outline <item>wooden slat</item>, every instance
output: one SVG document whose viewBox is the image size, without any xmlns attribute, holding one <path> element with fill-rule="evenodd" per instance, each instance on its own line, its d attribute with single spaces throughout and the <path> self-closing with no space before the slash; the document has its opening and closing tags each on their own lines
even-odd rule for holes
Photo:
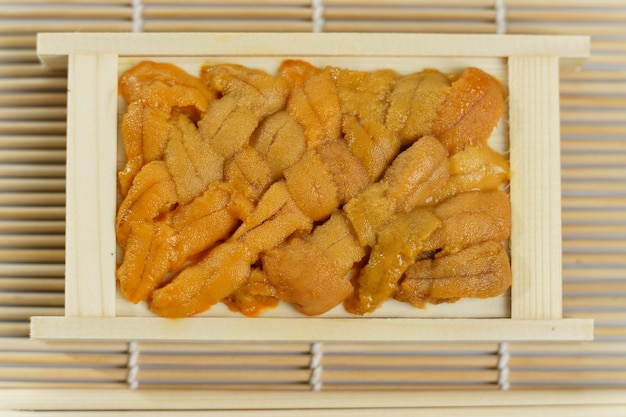
<svg viewBox="0 0 626 417">
<path fill-rule="evenodd" d="M 146 381 L 154 382 L 159 381 L 163 381 L 170 382 L 174 381 L 195 382 L 230 383 L 239 382 L 273 383 L 307 383 L 310 378 L 310 370 L 306 369 L 272 369 L 269 373 L 267 369 L 205 369 L 201 368 L 187 369 L 167 369 L 139 368 L 137 379 L 142 383 Z"/>
<path fill-rule="evenodd" d="M 558 318 L 562 315 L 561 300 L 561 248 L 560 233 L 561 213 L 559 201 L 560 188 L 558 94 L 558 62 L 555 57 L 509 57 L 509 90 L 512 98 L 509 106 L 511 149 L 510 155 L 511 171 L 517 174 L 511 178 L 511 210 L 513 218 L 526 220 L 512 223 L 511 238 L 515 243 L 511 253 L 512 274 L 518 281 L 512 288 L 511 317 L 537 319 Z M 547 192 L 536 193 L 541 189 Z"/>
<path fill-rule="evenodd" d="M 68 139 L 67 218 L 66 241 L 68 249 L 66 263 L 66 316 L 90 316 L 111 317 L 115 315 L 115 281 L 111 278 L 115 276 L 115 251 L 116 245 L 114 228 L 105 226 L 115 215 L 115 200 L 109 193 L 116 188 L 115 167 L 117 150 L 111 143 L 111 138 L 115 138 L 117 133 L 117 76 L 118 62 L 116 54 L 103 53 L 99 54 L 74 54 L 69 57 L 69 88 L 72 93 L 68 99 Z M 93 247 L 91 252 L 77 254 L 77 248 Z"/>
<path fill-rule="evenodd" d="M 240 32 L 244 31 L 257 32 L 311 32 L 313 27 L 312 22 L 302 21 L 288 21 L 246 20 L 242 19 L 240 20 L 227 22 L 220 20 L 216 20 L 209 23 L 205 21 L 196 22 L 192 21 L 176 21 L 148 20 L 143 23 L 143 32 L 196 32 L 207 31 L 207 27 L 213 32 Z"/>
<path fill-rule="evenodd" d="M 2 12 L 3 17 L 14 19 L 44 19 L 48 20 L 61 19 L 96 19 L 100 20 L 113 19 L 132 19 L 132 9 L 128 7 L 103 7 L 98 5 L 94 5 L 90 7 L 81 7 L 81 5 L 67 5 L 63 7 L 52 5 L 40 5 L 36 8 L 29 5 L 15 5 L 17 6 L 4 8 Z"/>
<path fill-rule="evenodd" d="M 65 180 L 60 178 L 0 178 L 0 191 L 22 191 L 35 192 L 40 191 L 45 192 L 64 191 L 65 187 Z M 0 226 L 0 231 L 2 230 Z"/>
<path fill-rule="evenodd" d="M 0 148 L 6 148 L 10 149 L 15 148 L 30 149 L 34 148 L 45 149 L 63 149 L 66 144 L 66 140 L 65 135 L 49 135 L 0 135 Z"/>
<path fill-rule="evenodd" d="M 158 354 L 143 354 L 139 356 L 137 363 L 139 366 L 160 367 L 184 367 L 196 369 L 204 367 L 241 367 L 245 366 L 252 367 L 271 367 L 275 368 L 286 367 L 296 367 L 307 368 L 310 362 L 310 357 L 307 355 L 285 355 L 280 353 L 259 355 L 260 354 L 245 354 L 241 353 L 233 354 L 194 354 L 188 353 L 184 355 Z"/>
<path fill-rule="evenodd" d="M 465 369 L 475 367 L 496 368 L 499 358 L 495 355 L 454 355 L 449 352 L 445 355 L 370 355 L 366 354 L 350 355 L 323 355 L 320 365 L 324 367 L 360 367 L 364 368 L 371 367 L 398 367 L 401 369 L 407 369 L 411 367 L 420 367 L 461 368 Z"/>
<path fill-rule="evenodd" d="M 149 354 L 175 352 L 181 353 L 185 352 L 194 353 L 229 353 L 247 354 L 254 353 L 258 354 L 277 353 L 285 355 L 297 354 L 310 352 L 311 346 L 306 343 L 284 343 L 280 344 L 270 343 L 247 343 L 243 344 L 223 343 L 198 343 L 190 342 L 186 343 L 168 342 L 158 342 L 142 341 L 137 343 L 137 347 L 141 351 Z"/>
<path fill-rule="evenodd" d="M 264 19 L 276 21 L 283 19 L 311 19 L 311 10 L 300 7 L 293 7 L 277 6 L 269 8 L 262 5 L 258 6 L 251 4 L 244 8 L 233 6 L 212 6 L 204 7 L 196 6 L 182 7 L 178 4 L 174 4 L 169 6 L 153 7 L 144 7 L 143 12 L 143 18 L 147 21 L 154 19 L 182 20 L 187 19 Z"/>
<path fill-rule="evenodd" d="M 13 149 L 9 150 L 3 150 L 0 154 L 0 163 L 28 163 L 26 164 L 34 163 L 36 164 L 65 163 L 66 157 L 66 152 L 63 150 L 49 150 L 25 149 L 27 150 L 19 149 Z M 2 127 L 2 122 L 0 122 L 0 130 Z M 28 124 L 33 124 L 33 122 L 28 122 Z M 65 130 L 63 126 L 63 131 Z"/>
<path fill-rule="evenodd" d="M 21 321 L 29 321 L 31 316 L 58 316 L 64 314 L 64 307 L 29 306 L 7 306 L 9 307 L 0 306 L 0 320 Z M 0 363 L 2 363 L 2 359 L 0 356 Z"/>
<path fill-rule="evenodd" d="M 4 292 L 0 293 L 0 305 L 11 306 L 63 306 L 64 300 L 63 293 L 45 292 L 34 292 L 30 291 L 24 292 L 13 291 L 9 292 Z"/>
</svg>

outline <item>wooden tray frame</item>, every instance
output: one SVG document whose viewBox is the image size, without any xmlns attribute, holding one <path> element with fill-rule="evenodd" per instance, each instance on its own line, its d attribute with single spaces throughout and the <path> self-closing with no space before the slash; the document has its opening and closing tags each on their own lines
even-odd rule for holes
<svg viewBox="0 0 626 417">
<path fill-rule="evenodd" d="M 362 34 L 180 33 L 53 33 L 38 35 L 38 56 L 49 69 L 68 69 L 67 182 L 65 315 L 61 317 L 32 317 L 31 337 L 48 339 L 272 341 L 450 341 L 589 340 L 593 338 L 593 319 L 563 319 L 562 312 L 559 94 L 559 67 L 579 65 L 590 54 L 588 37 L 507 35 Z M 200 317 L 175 320 L 152 317 L 116 317 L 115 258 L 115 235 L 114 230 L 117 150 L 113 138 L 117 137 L 117 78 L 119 57 L 143 57 L 179 57 L 321 57 L 426 57 L 435 59 L 484 58 L 506 58 L 508 73 L 512 222 L 511 253 L 513 278 L 510 318 L 479 319 L 381 318 L 248 318 Z"/>
</svg>

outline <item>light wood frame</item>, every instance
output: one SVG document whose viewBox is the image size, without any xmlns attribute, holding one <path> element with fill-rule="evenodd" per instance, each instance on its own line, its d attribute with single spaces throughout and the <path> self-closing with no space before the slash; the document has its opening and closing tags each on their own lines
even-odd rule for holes
<svg viewBox="0 0 626 417">
<path fill-rule="evenodd" d="M 57 339 L 241 340 L 378 341 L 582 340 L 593 339 L 593 321 L 589 319 L 562 319 L 559 93 L 559 67 L 579 65 L 589 53 L 588 37 L 489 35 L 373 34 L 292 33 L 288 34 L 162 33 L 123 34 L 117 33 L 55 33 L 38 35 L 38 53 L 42 62 L 50 69 L 68 69 L 66 298 L 64 317 L 32 317 L 31 337 Z M 460 63 L 484 58 L 502 60 L 507 70 L 509 141 L 510 145 L 512 222 L 511 251 L 513 281 L 509 316 L 502 318 L 265 318 L 199 317 L 175 320 L 152 317 L 121 317 L 116 312 L 115 264 L 116 246 L 114 230 L 117 156 L 117 81 L 120 61 L 128 58 L 159 57 L 166 60 L 218 57 L 224 59 L 271 57 L 278 59 L 293 57 L 318 59 L 326 57 L 394 59 L 403 58 L 432 63 L 433 67 L 450 60 Z"/>
</svg>

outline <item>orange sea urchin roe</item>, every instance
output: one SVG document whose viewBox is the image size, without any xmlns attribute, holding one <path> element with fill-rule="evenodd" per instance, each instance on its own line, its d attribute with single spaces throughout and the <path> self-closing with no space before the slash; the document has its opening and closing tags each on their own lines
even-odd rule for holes
<svg viewBox="0 0 626 417">
<path fill-rule="evenodd" d="M 489 147 L 487 142 L 504 109 L 505 91 L 495 78 L 473 67 L 458 75 L 448 75 L 432 69 L 404 75 L 388 69 L 365 71 L 335 67 L 318 68 L 302 60 L 285 60 L 274 74 L 236 64 L 205 65 L 196 77 L 171 64 L 142 62 L 120 77 L 120 92 L 128 104 L 121 126 L 126 161 L 119 173 L 121 201 L 115 222 L 117 239 L 125 255 L 116 273 L 123 296 L 133 302 L 146 301 L 153 313 L 167 317 L 187 317 L 202 313 L 220 301 L 247 316 L 256 316 L 284 301 L 305 315 L 319 315 L 342 305 L 349 312 L 360 315 L 373 312 L 391 298 L 422 307 L 428 303 L 451 302 L 461 297 L 493 297 L 509 288 L 511 280 L 508 255 L 502 241 L 509 239 L 511 217 L 508 195 L 502 191 L 509 179 L 508 160 Z"/>
</svg>

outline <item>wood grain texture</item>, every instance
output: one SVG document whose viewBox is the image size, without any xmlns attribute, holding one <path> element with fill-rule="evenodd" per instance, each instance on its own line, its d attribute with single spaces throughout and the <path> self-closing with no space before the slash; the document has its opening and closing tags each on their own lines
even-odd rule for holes
<svg viewBox="0 0 626 417">
<path fill-rule="evenodd" d="M 511 185 L 510 189 L 512 209 L 511 258 L 514 281 L 512 287 L 512 319 L 558 319 L 562 316 L 561 267 L 561 224 L 560 171 L 558 77 L 558 58 L 537 56 L 533 57 L 510 57 L 509 62 L 509 92 Z"/>
<path fill-rule="evenodd" d="M 174 319 L 130 317 L 100 318 L 94 317 L 33 317 L 31 321 L 31 336 L 37 338 L 71 340 L 75 339 L 112 340 L 152 340 L 243 341 L 321 341 L 380 342 L 393 340 L 398 342 L 435 341 L 560 340 L 591 340 L 593 332 L 593 320 L 586 319 L 532 320 L 516 320 L 514 324 L 508 319 L 381 319 L 259 318 L 202 318 Z"/>
<path fill-rule="evenodd" d="M 115 200 L 116 180 L 115 173 L 116 147 L 111 145 L 111 138 L 116 136 L 117 100 L 117 56 L 113 54 L 76 54 L 69 57 L 69 79 L 67 152 L 68 156 L 67 171 L 67 214 L 66 245 L 68 249 L 66 260 L 66 316 L 113 316 L 115 312 L 115 256 L 115 237 L 113 224 L 115 216 Z M 79 248 L 89 248 L 86 250 L 75 250 Z"/>
</svg>

